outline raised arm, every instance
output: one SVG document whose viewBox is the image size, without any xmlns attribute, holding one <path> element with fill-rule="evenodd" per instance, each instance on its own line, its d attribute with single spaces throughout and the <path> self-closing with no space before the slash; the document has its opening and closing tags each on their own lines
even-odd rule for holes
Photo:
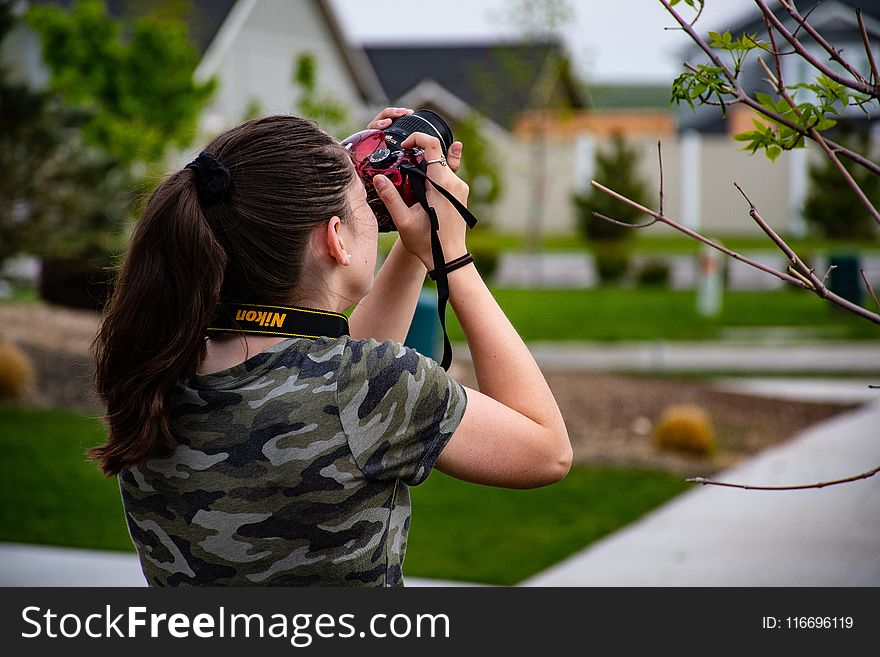
<svg viewBox="0 0 880 657">
<path fill-rule="evenodd" d="M 464 417 L 437 461 L 437 468 L 454 477 L 477 483 L 515 488 L 537 487 L 558 481 L 566 475 L 571 465 L 572 451 L 566 428 L 557 404 L 541 372 L 527 348 L 485 285 L 472 263 L 449 274 L 450 301 L 467 339 L 480 390 L 466 389 L 468 400 Z M 393 216 L 404 245 L 428 267 L 431 262 L 430 243 L 419 208 L 406 208 L 393 186 L 376 179 L 378 190 Z M 429 201 L 437 211 L 441 225 L 440 236 L 447 259 L 451 260 L 467 252 L 464 223 L 455 210 L 441 195 L 429 188 Z M 464 203 L 469 189 L 449 168 L 436 164 L 429 167 L 428 174 Z M 415 134 L 402 144 L 406 147 L 416 145 L 425 149 L 428 159 L 438 159 L 440 152 L 439 141 L 426 135 Z"/>
<path fill-rule="evenodd" d="M 373 338 L 379 341 L 390 340 L 402 343 L 405 339 L 412 321 L 427 270 L 422 261 L 411 253 L 397 240 L 377 273 L 372 289 L 359 303 L 350 318 L 349 324 L 352 338 Z M 371 129 L 383 129 L 389 126 L 392 119 L 414 112 L 408 108 L 386 108 L 367 127 Z M 450 148 L 448 162 L 453 171 L 457 171 L 461 160 L 461 142 L 454 142 Z"/>
</svg>

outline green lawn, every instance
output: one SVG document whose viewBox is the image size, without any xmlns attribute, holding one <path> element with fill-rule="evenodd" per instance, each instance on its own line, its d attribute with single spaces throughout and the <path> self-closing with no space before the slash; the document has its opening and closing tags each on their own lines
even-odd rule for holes
<svg viewBox="0 0 880 657">
<path fill-rule="evenodd" d="M 412 489 L 414 516 L 405 568 L 406 575 L 502 584 L 514 584 L 631 521 L 690 486 L 681 477 L 664 473 L 598 468 L 575 468 L 562 483 L 533 491 L 511 491 L 468 484 L 434 473 L 424 485 Z M 0 447 L 4 456 L 0 463 L 0 541 L 46 544 L 114 550 L 133 550 L 124 521 L 116 480 L 106 478 L 84 456 L 85 449 L 102 441 L 105 430 L 97 420 L 66 411 L 25 409 L 10 405 L 0 405 Z"/>
<path fill-rule="evenodd" d="M 766 292 L 731 291 L 724 294 L 722 313 L 716 318 L 700 317 L 696 310 L 696 293 L 691 291 L 675 291 L 659 288 L 633 288 L 625 289 L 605 287 L 585 290 L 551 290 L 494 289 L 493 294 L 511 321 L 526 341 L 582 340 L 593 341 L 654 340 L 698 340 L 723 338 L 727 329 L 793 327 L 792 337 L 848 339 L 875 339 L 880 337 L 880 326 L 837 309 L 814 295 L 794 289 Z M 450 339 L 463 342 L 464 336 L 452 312 L 447 315 Z"/>
<path fill-rule="evenodd" d="M 0 448 L 4 457 L 0 461 L 0 540 L 115 550 L 133 550 L 125 524 L 116 480 L 104 477 L 93 463 L 86 460 L 84 450 L 103 441 L 105 430 L 98 420 L 70 412 L 27 409 L 3 404 L 0 408 Z"/>
<path fill-rule="evenodd" d="M 412 489 L 413 517 L 404 571 L 404 575 L 512 585 L 558 562 L 576 551 L 631 522 L 689 487 L 681 476 L 652 471 L 575 467 L 562 482 L 545 488 L 522 491 L 484 487 L 459 481 L 436 472 L 422 485 Z"/>
</svg>

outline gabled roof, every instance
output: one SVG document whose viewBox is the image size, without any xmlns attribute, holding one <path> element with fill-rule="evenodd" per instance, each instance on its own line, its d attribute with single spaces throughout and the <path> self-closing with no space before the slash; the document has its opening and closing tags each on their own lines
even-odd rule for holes
<svg viewBox="0 0 880 657">
<path fill-rule="evenodd" d="M 389 99 L 395 100 L 406 96 L 426 80 L 446 90 L 457 100 L 462 101 L 496 123 L 509 128 L 518 112 L 544 103 L 539 97 L 545 94 L 552 97 L 551 104 L 555 107 L 582 107 L 586 104 L 576 82 L 572 79 L 564 51 L 557 42 L 541 43 L 514 43 L 420 44 L 387 46 L 365 45 L 365 51 Z"/>
</svg>

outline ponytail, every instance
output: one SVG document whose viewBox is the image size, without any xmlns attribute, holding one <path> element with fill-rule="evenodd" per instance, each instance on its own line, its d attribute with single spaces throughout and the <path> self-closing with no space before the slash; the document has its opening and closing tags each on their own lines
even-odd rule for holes
<svg viewBox="0 0 880 657">
<path fill-rule="evenodd" d="M 357 178 L 346 149 L 311 122 L 294 116 L 268 116 L 241 124 L 217 136 L 194 162 L 166 178 L 153 193 L 136 228 L 94 347 L 97 392 L 107 406 L 108 441 L 88 453 L 111 475 L 176 445 L 165 404 L 177 382 L 193 374 L 205 354 L 204 337 L 219 302 L 243 302 L 276 305 L 290 303 L 300 282 L 312 231 L 334 215 L 346 220 L 350 212 L 349 189 Z"/>
<path fill-rule="evenodd" d="M 194 373 L 205 352 L 204 337 L 219 300 L 228 256 L 210 226 L 198 199 L 193 170 L 183 170 L 170 175 L 153 193 L 137 226 L 94 345 L 97 392 L 106 404 L 109 435 L 106 443 L 89 451 L 89 456 L 97 461 L 107 475 L 116 475 L 124 468 L 142 461 L 162 448 L 173 448 L 175 444 L 166 413 L 166 398 L 177 381 Z"/>
</svg>

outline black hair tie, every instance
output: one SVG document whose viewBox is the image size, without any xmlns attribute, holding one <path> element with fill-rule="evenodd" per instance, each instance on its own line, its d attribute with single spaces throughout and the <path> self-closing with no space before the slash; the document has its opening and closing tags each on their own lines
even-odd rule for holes
<svg viewBox="0 0 880 657">
<path fill-rule="evenodd" d="M 227 197 L 231 184 L 231 175 L 228 169 L 210 153 L 202 151 L 197 158 L 183 168 L 195 170 L 197 177 L 197 190 L 199 201 L 203 208 L 209 208 L 221 202 Z"/>
</svg>

